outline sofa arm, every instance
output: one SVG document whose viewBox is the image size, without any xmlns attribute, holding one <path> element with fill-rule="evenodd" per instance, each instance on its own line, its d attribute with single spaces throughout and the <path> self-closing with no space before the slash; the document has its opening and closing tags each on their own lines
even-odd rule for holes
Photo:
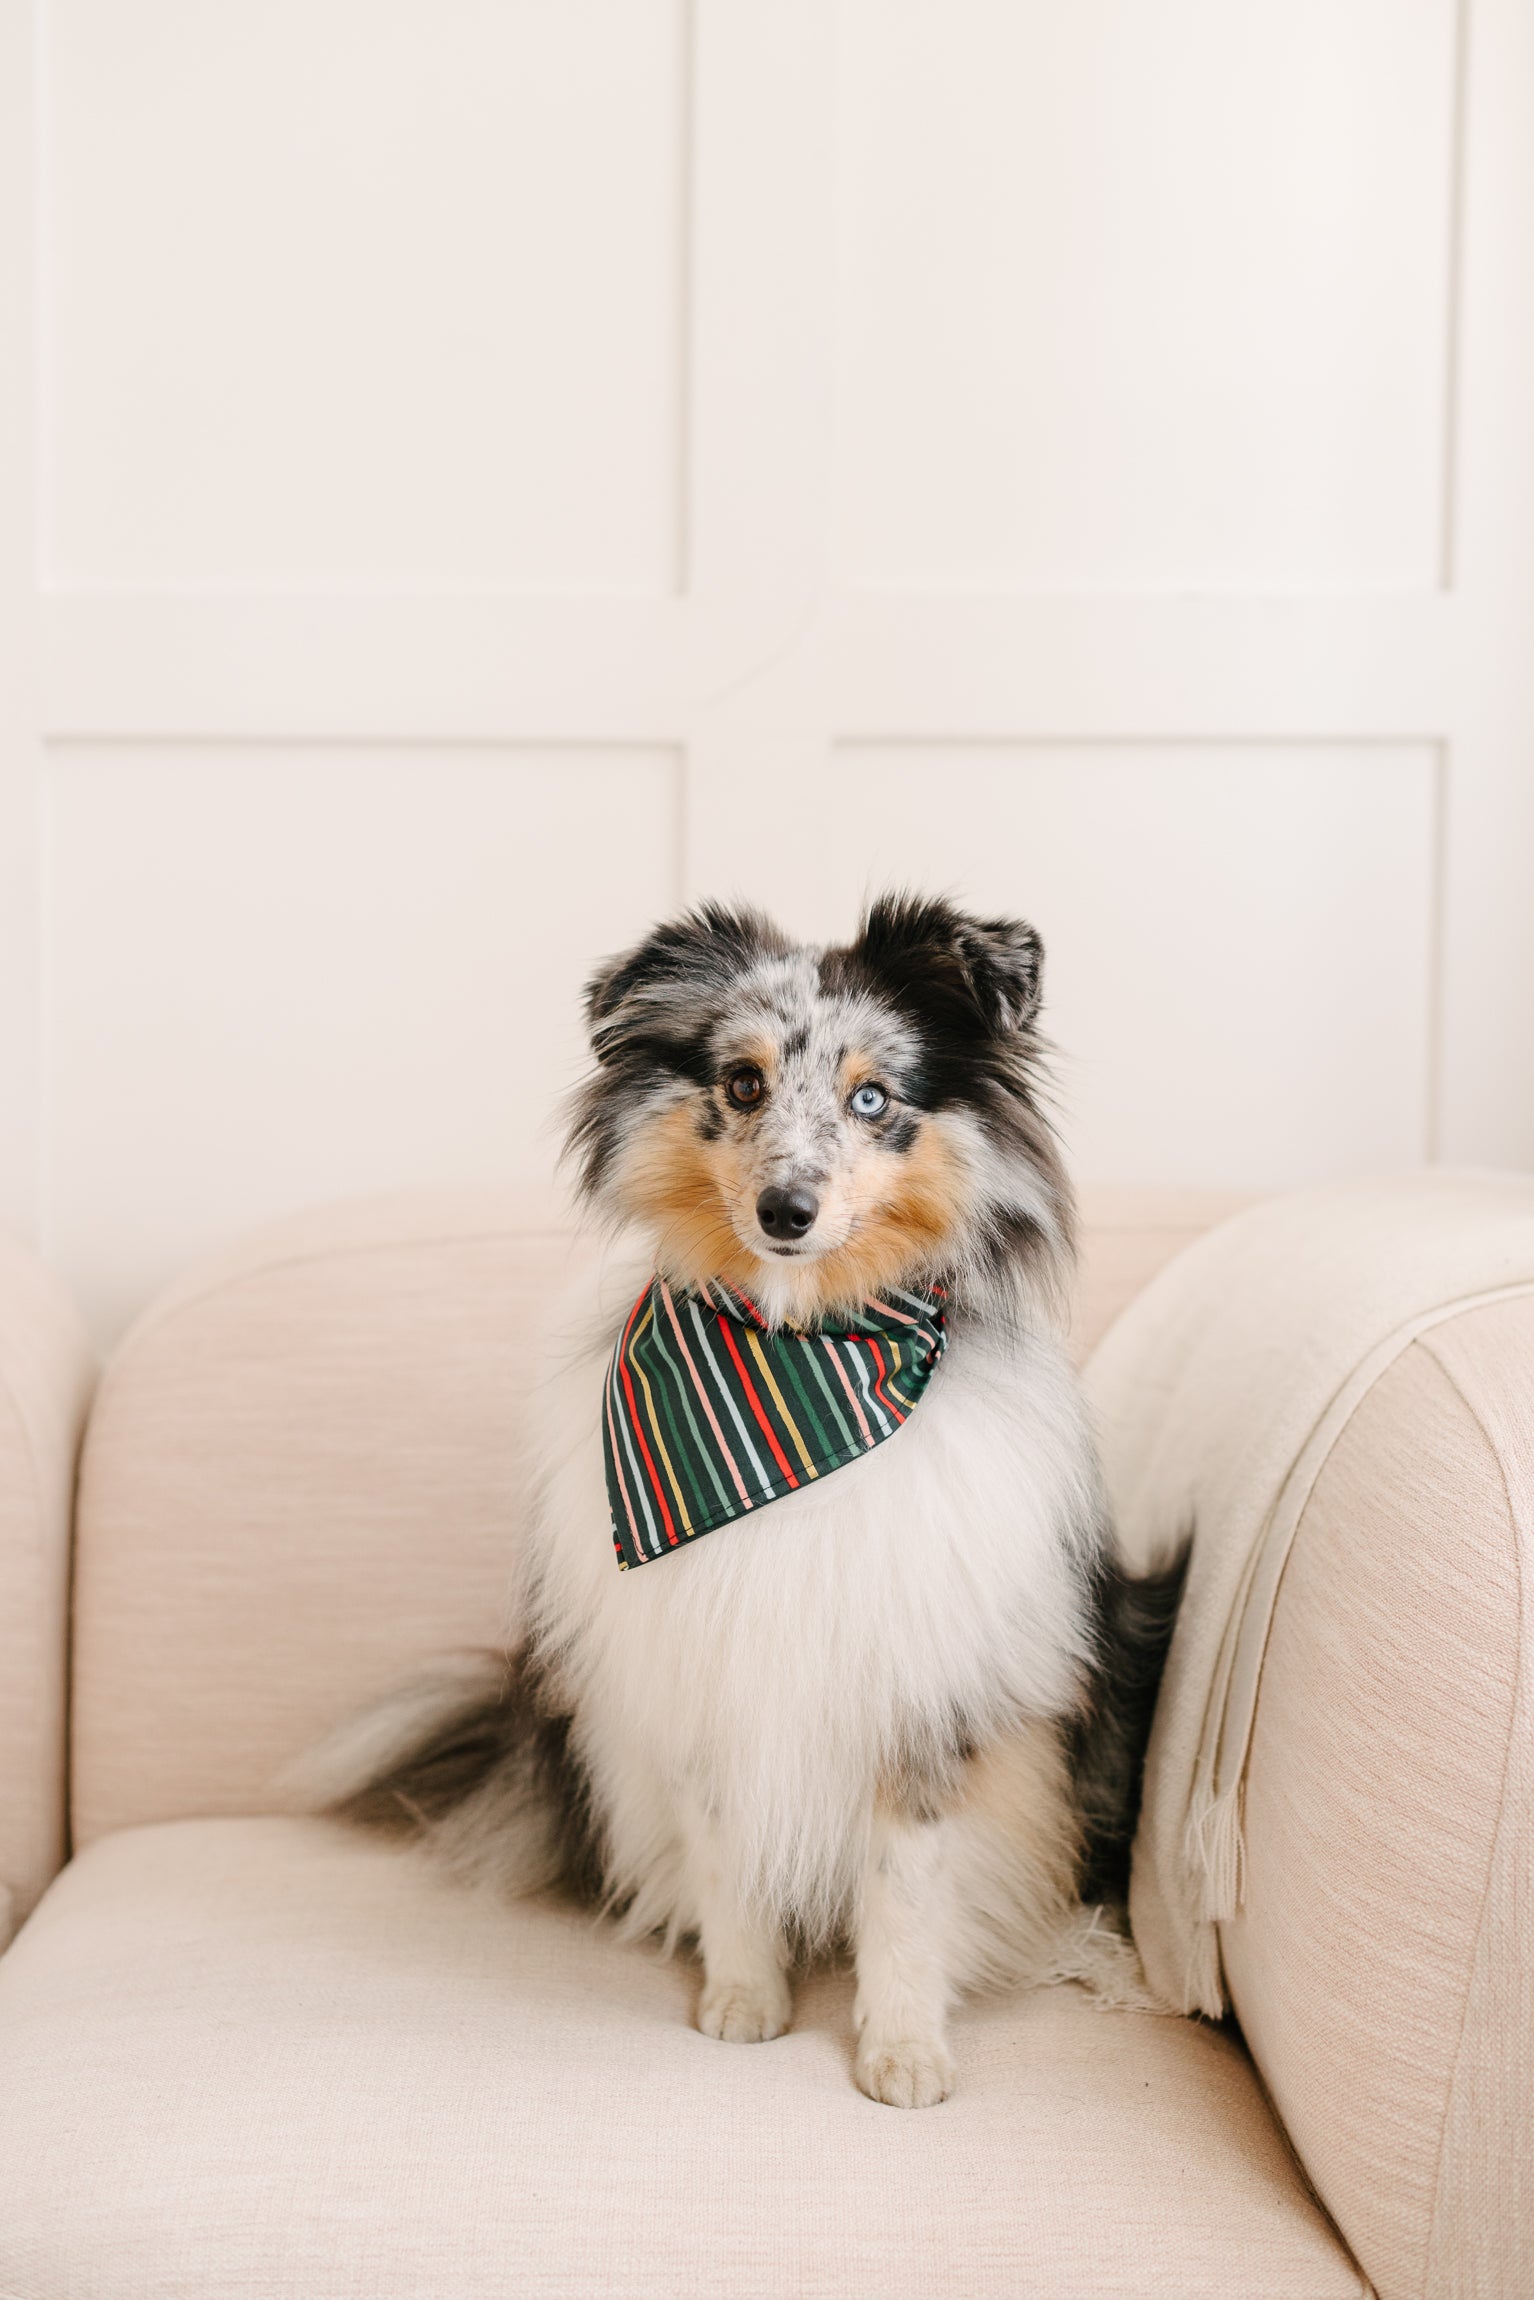
<svg viewBox="0 0 1534 2300">
<path fill-rule="evenodd" d="M 1467 1309 L 1420 1336 L 1364 1396 L 1333 1447 L 1307 1502 L 1284 1570 L 1263 1667 L 1246 1778 L 1244 1906 L 1219 1932 L 1225 1979 L 1252 2052 L 1307 2171 L 1382 2300 L 1528 2294 L 1534 2274 L 1534 1297 L 1526 1295 Z"/>
<path fill-rule="evenodd" d="M 68 1667 L 68 1591 L 75 1464 L 94 1377 L 94 1361 L 81 1322 L 61 1286 L 33 1255 L 13 1240 L 0 1236 L 0 1947 L 61 1865 L 65 1848 L 65 1752 Z"/>
</svg>

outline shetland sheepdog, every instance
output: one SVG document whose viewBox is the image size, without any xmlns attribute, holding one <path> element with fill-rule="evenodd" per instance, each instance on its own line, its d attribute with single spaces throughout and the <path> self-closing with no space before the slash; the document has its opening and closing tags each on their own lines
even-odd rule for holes
<svg viewBox="0 0 1534 2300">
<path fill-rule="evenodd" d="M 1179 1569 L 1132 1581 L 1116 1565 L 1091 1432 L 1062 1338 L 1073 1263 L 1073 1200 L 1047 1110 L 1039 936 L 1024 922 L 968 916 L 946 901 L 896 894 L 874 902 L 847 945 L 802 946 L 754 910 L 704 904 L 599 968 L 585 994 L 593 1065 L 570 1110 L 568 1153 L 589 1212 L 638 1244 L 633 1262 L 612 1255 L 549 1332 L 531 1531 L 517 1565 L 516 1652 L 453 1658 L 336 1734 L 308 1769 L 308 1803 L 356 1823 L 423 1840 L 451 1870 L 513 1893 L 569 1889 L 600 1903 L 633 1933 L 695 1944 L 702 1963 L 697 2025 L 720 2040 L 771 2040 L 791 2024 L 791 1975 L 810 1956 L 849 1948 L 855 1965 L 855 2080 L 872 2099 L 908 2108 L 942 2101 L 954 2083 L 947 2017 L 958 1994 L 1075 1977 L 1112 2002 L 1147 2002 L 1119 1917 L 1149 1714 L 1178 1596 Z M 840 1330 L 871 1302 L 941 1303 L 946 1345 L 920 1398 L 885 1440 L 634 1571 L 616 1571 L 603 1433 L 609 1369 L 636 1302 L 659 1279 L 671 1304 L 745 1300 L 762 1335 Z"/>
</svg>

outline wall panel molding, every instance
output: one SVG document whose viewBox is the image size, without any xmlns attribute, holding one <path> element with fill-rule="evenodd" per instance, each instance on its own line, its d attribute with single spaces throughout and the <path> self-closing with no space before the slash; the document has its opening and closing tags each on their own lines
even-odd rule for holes
<svg viewBox="0 0 1534 2300">
<path fill-rule="evenodd" d="M 40 751 L 36 648 L 35 488 L 37 483 L 36 70 L 35 27 L 28 8 L 0 9 L 0 1220 L 34 1240 L 38 1235 L 40 1052 Z"/>
<path fill-rule="evenodd" d="M 1027 912 L 1043 890 L 1064 952 L 1094 951 L 1065 1008 L 1088 1174 L 1251 1185 L 1371 1157 L 1534 1163 L 1534 431 L 1534 283 L 1521 220 L 1534 210 L 1534 20 L 1521 0 L 1425 0 L 1403 31 L 1396 0 L 1265 0 L 1236 19 L 1215 0 L 1172 0 L 1150 20 L 1107 0 L 1073 9 L 1053 126 L 1024 151 L 1006 145 L 1010 84 L 1055 23 L 1046 1 L 643 0 L 621 89 L 599 40 L 616 0 L 542 0 L 476 17 L 480 74 L 517 73 L 533 144 L 588 135 L 582 183 L 539 206 L 479 129 L 459 140 L 450 17 L 421 11 L 392 50 L 365 0 L 227 0 L 217 38 L 152 0 L 156 74 L 131 69 L 107 147 L 89 132 L 126 20 L 102 0 L 34 0 L 0 25 L 0 1213 L 50 1242 L 109 1326 L 195 1242 L 248 1213 L 254 1168 L 200 1196 L 183 1232 L 150 1187 L 187 1083 L 152 903 L 199 919 L 199 852 L 234 871 L 220 820 L 301 824 L 304 776 L 323 815 L 343 787 L 396 826 L 365 868 L 402 872 L 419 837 L 438 897 L 399 910 L 427 981 L 451 975 L 450 812 L 509 842 L 520 789 L 536 796 L 501 899 L 555 939 L 578 913 L 594 958 L 651 906 L 712 893 L 772 900 L 813 931 L 843 929 L 870 872 L 900 860 Z M 1183 968 L 1158 1017 L 1174 1073 L 1234 1046 L 1247 1096 L 1262 1088 L 1239 1032 L 1277 993 L 1285 888 L 1373 1038 L 1351 1085 L 1334 1059 L 1347 1034 L 1306 974 L 1318 1041 L 1313 1078 L 1286 1035 L 1277 1163 L 1256 1156 L 1263 1117 L 1176 1134 L 1147 1116 L 1109 993 L 1135 998 L 1139 902 L 1101 903 L 1081 859 L 1100 834 L 1105 863 L 1144 793 L 1160 794 L 1143 830 L 1179 900 L 1238 930 L 1243 885 L 1268 937 L 1228 967 Z M 385 260 L 364 219 L 426 218 L 398 273 L 439 335 L 380 376 L 343 474 L 310 468 L 391 332 L 378 274 L 303 320 L 260 235 L 261 195 L 219 44 L 249 13 L 268 78 L 315 40 L 339 42 L 307 123 L 296 78 L 278 110 L 305 148 L 270 248 L 351 232 L 361 266 Z M 222 275 L 203 278 L 195 214 L 168 251 L 116 245 L 106 148 L 146 133 L 181 85 L 218 98 L 175 129 L 203 158 Z M 155 410 L 153 376 L 187 334 L 240 325 L 287 394 L 265 431 L 259 392 L 227 416 L 248 458 L 150 530 L 156 485 L 196 487 L 229 338 L 191 349 L 185 441 Z M 92 980 L 114 951 L 171 1017 L 147 1071 L 129 1195 L 100 1113 L 123 1086 L 88 1029 Z M 346 1123 L 295 1157 L 296 1088 L 255 1021 L 233 891 L 217 975 L 275 1098 L 276 1187 L 294 1197 L 345 1186 Z M 505 1134 L 450 1080 L 441 1138 L 417 1124 L 433 1049 L 422 1036 L 400 1071 L 400 1180 L 471 1172 Z M 568 1020 L 535 1007 L 510 1029 L 489 971 L 476 1026 L 546 1111 Z M 412 177 L 439 158 L 457 193 L 485 184 L 466 239 L 437 249 Z M 1135 87 L 1093 90 L 1149 40 L 1145 87 L 1175 65 L 1188 122 L 1174 153 Z M 321 98 L 338 54 L 367 64 L 358 132 L 330 135 Z M 1077 153 L 1129 108 L 1134 177 L 1082 176 Z M 318 1003 L 361 995 L 309 909 L 303 941 Z M 490 951 L 513 949 L 466 827 L 465 896 Z M 1226 399 L 1191 421 L 1177 381 L 1201 344 Z M 1269 340 L 1268 300 L 1299 331 L 1241 399 L 1243 365 Z M 368 505 L 354 490 L 397 437 L 401 502 Z M 993 68 L 972 132 L 948 101 L 977 57 Z M 563 973 L 532 970 L 528 998 L 569 1001 L 578 968 L 564 943 Z M 522 398 L 479 388 L 524 348 L 536 369 Z M 1200 244 L 1157 248 L 1157 215 L 1199 224 Z M 154 1248 L 129 1267 L 111 1238 L 141 1218 Z M 628 809 L 641 789 L 666 816 L 658 845 Z M 1030 793 L 1053 826 L 1048 859 L 1030 843 Z M 443 343 L 483 354 L 460 392 Z M 313 900 L 277 843 L 273 884 Z M 910 820 L 873 821 L 882 777 Z M 1248 67 L 1260 55 L 1278 78 L 1268 110 Z M 290 377 L 318 360 L 313 409 Z M 439 519 L 432 458 L 457 492 Z M 609 786 L 594 757 L 639 762 Z M 1238 237 L 1252 276 L 1221 271 Z M 1227 206 L 1198 220 L 1223 169 Z"/>
<path fill-rule="evenodd" d="M 496 596 L 294 599 L 53 594 L 42 600 L 43 727 L 50 738 L 230 735 L 394 739 L 505 739 L 523 732 L 590 738 L 632 732 L 683 738 L 733 701 L 812 687 L 827 730 L 864 732 L 1296 734 L 1343 732 L 1363 738 L 1444 732 L 1459 710 L 1465 614 L 1457 601 L 1433 596 L 1350 600 L 1106 600 L 827 595 L 791 621 L 769 602 L 723 596 L 675 602 L 505 600 Z"/>
</svg>

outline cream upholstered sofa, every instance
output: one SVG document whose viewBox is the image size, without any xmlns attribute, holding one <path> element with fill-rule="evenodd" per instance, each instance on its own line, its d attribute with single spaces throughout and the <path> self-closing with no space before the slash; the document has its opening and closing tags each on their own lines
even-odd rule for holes
<svg viewBox="0 0 1534 2300">
<path fill-rule="evenodd" d="M 275 1811 L 271 1778 L 313 1736 L 430 1650 L 497 1637 L 518 1510 L 517 1430 L 536 1400 L 537 1314 L 572 1250 L 560 1237 L 522 1235 L 504 1200 L 362 1205 L 286 1224 L 186 1278 L 140 1321 L 95 1391 L 76 1320 L 39 1268 L 14 1250 L 0 1264 L 0 1868 L 23 1926 L 0 1964 L 0 2295 L 19 2300 L 499 2300 L 505 2295 L 681 2300 L 693 2295 L 1266 2297 L 1534 2295 L 1528 2158 L 1509 2176 L 1506 2137 L 1529 2103 L 1498 2095 L 1477 2006 L 1528 2023 L 1534 1904 L 1488 1905 L 1511 1736 L 1529 1731 L 1534 1299 L 1471 1309 L 1414 1343 L 1360 1403 L 1317 1482 L 1286 1569 L 1261 1686 L 1246 1808 L 1252 1891 L 1221 1945 L 1241 2028 L 1096 2009 L 1070 1987 L 965 2009 L 957 2023 L 961 2088 L 941 2110 L 902 2116 L 863 2100 L 849 2081 L 849 1983 L 830 1973 L 807 1986 L 789 2036 L 753 2050 L 710 2043 L 688 2025 L 694 1977 L 554 1906 L 501 1907 L 453 1892 L 393 1850 Z M 1119 1197 L 1093 1209 L 1078 1330 L 1081 1347 L 1222 1205 Z"/>
</svg>

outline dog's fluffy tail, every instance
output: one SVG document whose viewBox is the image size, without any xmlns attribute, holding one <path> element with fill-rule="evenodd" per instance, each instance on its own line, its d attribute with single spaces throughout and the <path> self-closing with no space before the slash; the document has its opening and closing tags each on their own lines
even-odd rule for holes
<svg viewBox="0 0 1534 2300">
<path fill-rule="evenodd" d="M 1073 1782 L 1085 1829 L 1081 1889 L 1083 1902 L 1124 1903 L 1128 1896 L 1130 1853 L 1140 1806 L 1146 1750 L 1156 1700 L 1186 1576 L 1190 1543 L 1185 1540 L 1167 1564 L 1145 1576 L 1132 1576 L 1111 1560 L 1102 1569 L 1097 1594 L 1097 1659 L 1088 1702 L 1073 1731 L 1070 1752 Z"/>
<path fill-rule="evenodd" d="M 560 1887 L 590 1899 L 600 1891 L 600 1866 L 585 1775 L 570 1745 L 570 1720 L 550 1704 L 543 1678 L 523 1654 L 481 1652 L 448 1656 L 336 1730 L 287 1774 L 282 1785 L 288 1800 L 305 1810 L 420 1843 L 454 1875 L 518 1896 Z"/>
</svg>

